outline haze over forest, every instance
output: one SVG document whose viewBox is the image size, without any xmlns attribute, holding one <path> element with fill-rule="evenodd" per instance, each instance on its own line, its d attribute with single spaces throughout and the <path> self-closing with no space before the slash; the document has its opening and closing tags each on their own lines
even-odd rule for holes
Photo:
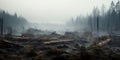
<svg viewBox="0 0 120 60">
<path fill-rule="evenodd" d="M 24 19 L 25 20 L 29 22 L 30 24 L 27 25 L 27 26 L 35 28 L 44 30 L 61 31 L 82 31 L 86 30 L 87 31 L 91 29 L 95 30 L 96 29 L 95 26 L 91 28 L 89 27 L 91 26 L 88 26 L 90 22 L 90 19 L 88 18 L 94 18 L 95 16 L 92 15 L 100 15 L 100 16 L 104 21 L 105 15 L 103 19 L 102 13 L 103 13 L 107 16 L 108 13 L 109 15 L 109 10 L 113 9 L 111 7 L 111 2 L 113 1 L 114 5 L 117 5 L 118 0 L 44 0 L 45 1 L 41 0 L 28 0 L 30 1 L 26 0 L 9 0 L 11 1 L 5 0 L 1 0 L 0 3 L 0 9 L 13 16 L 19 17 L 18 18 L 22 16 Z M 90 24 L 96 25 L 95 23 L 97 22 L 95 22 Z M 119 8 L 118 6 L 117 10 Z M 60 26 L 65 26 L 63 27 Z M 95 19 L 91 19 L 93 20 Z M 106 22 L 105 24 L 107 24 Z M 21 25 L 23 25 L 22 23 Z"/>
<path fill-rule="evenodd" d="M 69 20 L 73 17 L 75 17 L 79 15 L 81 15 L 86 16 L 86 15 L 91 13 L 94 7 L 98 7 L 100 9 L 102 6 L 104 4 L 106 8 L 106 10 L 108 9 L 110 4 L 112 0 L 43 0 L 45 1 L 41 0 L 1 0 L 0 3 L 0 9 L 4 10 L 10 13 L 11 14 L 17 13 L 18 16 L 22 16 L 26 18 L 28 21 L 38 23 L 50 23 L 59 24 L 57 23 L 61 24 L 64 23 Z M 115 3 L 119 0 L 113 0 Z"/>
</svg>

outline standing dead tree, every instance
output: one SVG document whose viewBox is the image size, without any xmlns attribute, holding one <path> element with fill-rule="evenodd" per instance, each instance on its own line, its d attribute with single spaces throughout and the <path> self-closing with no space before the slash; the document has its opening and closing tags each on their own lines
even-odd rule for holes
<svg viewBox="0 0 120 60">
<path fill-rule="evenodd" d="M 3 27 L 4 29 L 3 24 L 3 18 L 1 16 L 0 20 L 0 24 L 1 30 L 1 35 L 3 35 Z"/>
</svg>

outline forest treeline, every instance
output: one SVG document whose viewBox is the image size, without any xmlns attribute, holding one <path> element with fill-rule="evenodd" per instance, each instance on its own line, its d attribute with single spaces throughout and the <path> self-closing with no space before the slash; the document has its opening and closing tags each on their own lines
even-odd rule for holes
<svg viewBox="0 0 120 60">
<path fill-rule="evenodd" d="M 110 34 L 114 33 L 118 33 L 120 30 L 120 22 L 119 24 L 120 20 L 120 1 L 119 1 L 116 3 L 115 3 L 112 1 L 110 6 L 109 9 L 106 10 L 106 8 L 104 4 L 101 9 L 97 9 L 99 8 L 97 7 L 94 8 L 92 13 L 86 16 L 78 16 L 75 18 L 74 18 L 67 23 L 69 25 L 67 26 L 74 27 L 70 29 L 72 30 L 81 31 L 81 30 L 86 31 L 95 32 L 99 30 L 99 32 L 105 32 Z M 4 11 L 0 11 L 0 18 L 3 18 L 4 26 L 4 33 L 5 33 L 11 30 L 14 31 L 15 34 L 15 31 L 18 32 L 22 31 L 27 28 L 31 26 L 32 25 L 34 24 L 30 24 L 24 17 L 17 16 L 17 14 L 12 15 Z M 0 22 L 1 24 L 1 20 Z M 51 26 L 50 28 L 52 28 Z M 41 27 L 40 29 L 42 29 Z"/>
<path fill-rule="evenodd" d="M 13 15 L 8 13 L 4 11 L 0 11 L 0 24 L 2 24 L 2 19 L 3 21 L 3 28 L 4 34 L 6 34 L 12 32 L 10 33 L 15 33 L 23 31 L 23 29 L 26 29 L 28 27 L 29 23 L 24 17 L 19 16 L 18 17 L 16 13 Z M 1 31 L 1 27 L 0 29 Z"/>
<path fill-rule="evenodd" d="M 94 8 L 92 13 L 91 14 L 84 17 L 85 16 L 78 16 L 75 18 L 71 19 L 71 22 L 68 23 L 76 29 L 76 30 L 80 30 L 81 29 L 85 31 L 88 31 L 95 32 L 99 30 L 99 32 L 105 32 L 110 34 L 114 33 L 118 33 L 120 30 L 120 1 L 119 1 L 116 3 L 115 3 L 112 1 L 110 6 L 108 10 L 107 11 L 105 5 L 102 6 L 101 9 L 97 9 L 99 8 L 97 7 Z"/>
</svg>

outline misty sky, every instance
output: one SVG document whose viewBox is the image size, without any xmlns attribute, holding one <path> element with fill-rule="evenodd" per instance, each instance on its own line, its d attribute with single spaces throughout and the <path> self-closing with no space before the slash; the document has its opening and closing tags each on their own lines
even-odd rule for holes
<svg viewBox="0 0 120 60">
<path fill-rule="evenodd" d="M 108 9 L 110 2 L 113 0 L 0 0 L 0 9 L 4 10 L 12 14 L 16 13 L 15 12 L 19 15 L 17 16 L 22 16 L 26 18 L 27 20 L 31 22 L 42 23 L 55 23 L 59 24 L 64 23 L 72 18 L 72 17 L 77 16 L 81 14 L 81 15 L 85 15 L 91 13 L 91 12 L 93 8 L 93 7 L 98 6 L 99 8 L 103 5 L 101 4 L 105 4 L 105 5 Z M 117 1 L 119 0 L 115 0 L 113 1 Z"/>
</svg>

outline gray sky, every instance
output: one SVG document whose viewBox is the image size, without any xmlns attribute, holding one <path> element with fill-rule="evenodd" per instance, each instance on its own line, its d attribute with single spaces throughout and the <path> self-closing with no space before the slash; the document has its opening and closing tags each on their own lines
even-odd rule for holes
<svg viewBox="0 0 120 60">
<path fill-rule="evenodd" d="M 105 5 L 108 9 L 110 2 L 113 0 L 0 0 L 0 9 L 7 11 L 12 14 L 16 13 L 15 12 L 20 16 L 21 16 L 25 17 L 28 21 L 38 23 L 55 23 L 60 24 L 64 23 L 70 19 L 71 18 L 75 16 L 77 16 L 81 14 L 81 15 L 85 15 L 90 13 L 92 10 L 94 6 L 96 6 L 101 7 L 103 3 L 104 5 L 105 3 Z M 119 0 L 115 0 L 113 1 L 117 1 Z"/>
</svg>

